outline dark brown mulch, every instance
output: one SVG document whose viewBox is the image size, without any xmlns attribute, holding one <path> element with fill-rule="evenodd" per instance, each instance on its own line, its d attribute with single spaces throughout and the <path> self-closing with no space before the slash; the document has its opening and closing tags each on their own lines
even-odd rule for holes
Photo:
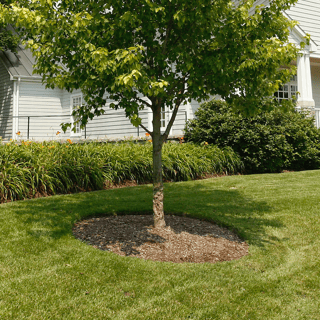
<svg viewBox="0 0 320 320">
<path fill-rule="evenodd" d="M 153 217 L 150 215 L 122 215 L 116 216 L 96 217 L 81 221 L 75 224 L 73 231 L 75 237 L 99 249 L 111 251 L 122 256 L 128 256 L 157 261 L 169 261 L 177 263 L 186 262 L 201 263 L 206 262 L 213 263 L 221 261 L 228 261 L 238 259 L 248 254 L 248 244 L 242 240 L 234 233 L 227 229 L 210 222 L 185 217 L 170 215 L 165 216 L 167 227 L 160 229 L 153 228 Z"/>
</svg>

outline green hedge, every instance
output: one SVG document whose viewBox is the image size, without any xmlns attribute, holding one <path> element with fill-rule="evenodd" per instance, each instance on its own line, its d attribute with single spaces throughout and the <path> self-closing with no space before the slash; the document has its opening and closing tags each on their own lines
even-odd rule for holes
<svg viewBox="0 0 320 320">
<path fill-rule="evenodd" d="M 144 144 L 134 143 L 121 143 L 117 144 L 103 143 L 94 143 L 74 144 L 70 142 L 65 143 L 51 142 L 40 143 L 28 142 L 17 143 L 13 142 L 0 146 L 0 201 L 14 200 L 28 198 L 43 194 L 67 193 L 72 192 L 104 189 L 107 185 L 121 183 L 127 180 L 134 180 L 138 183 L 152 182 L 152 145 L 149 141 Z M 165 181 L 180 181 L 198 178 L 206 174 L 236 173 L 241 170 L 242 164 L 237 155 L 229 148 L 220 149 L 214 146 L 199 146 L 191 144 L 166 143 L 163 147 L 163 177 Z"/>
<path fill-rule="evenodd" d="M 313 118 L 303 113 L 296 112 L 293 107 L 288 111 L 283 111 L 278 108 L 270 112 L 261 113 L 253 117 L 249 118 L 242 116 L 239 112 L 235 112 L 224 101 L 213 100 L 205 103 L 197 110 L 195 119 L 188 122 L 185 131 L 185 139 L 199 144 L 204 143 L 214 144 L 220 147 L 230 147 L 239 154 L 244 164 L 246 174 L 247 173 L 281 172 L 283 170 L 299 170 L 316 169 L 320 167 L 320 131 L 315 127 Z"/>
</svg>

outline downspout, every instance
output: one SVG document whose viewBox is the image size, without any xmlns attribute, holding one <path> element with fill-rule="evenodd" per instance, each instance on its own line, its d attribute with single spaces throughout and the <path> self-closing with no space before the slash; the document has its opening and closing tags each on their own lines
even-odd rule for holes
<svg viewBox="0 0 320 320">
<path fill-rule="evenodd" d="M 12 139 L 15 139 L 16 127 L 16 119 L 17 111 L 16 113 L 17 97 L 16 93 L 17 91 L 17 82 L 15 79 L 13 82 L 14 87 L 13 90 L 13 111 L 12 116 L 13 114 L 12 125 Z"/>
<path fill-rule="evenodd" d="M 19 130 L 19 104 L 20 88 L 20 83 L 21 79 L 19 76 L 17 84 L 17 104 L 16 108 L 17 114 L 16 123 L 17 123 L 16 127 L 17 133 Z M 16 136 L 15 139 L 17 138 Z"/>
<path fill-rule="evenodd" d="M 13 111 L 13 126 L 12 139 L 15 140 L 17 139 L 17 133 L 19 129 L 19 117 L 18 119 L 19 113 L 19 98 L 20 92 L 19 94 L 20 88 L 20 83 L 21 79 L 19 76 L 18 80 L 14 81 L 14 92 Z"/>
</svg>

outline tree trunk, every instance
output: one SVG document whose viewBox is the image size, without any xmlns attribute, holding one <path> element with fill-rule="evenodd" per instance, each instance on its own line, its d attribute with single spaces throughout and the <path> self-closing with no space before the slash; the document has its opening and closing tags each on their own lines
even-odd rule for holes
<svg viewBox="0 0 320 320">
<path fill-rule="evenodd" d="M 153 207 L 154 227 L 159 228 L 165 227 L 164 212 L 163 205 L 164 201 L 164 197 L 162 175 L 162 148 L 161 125 L 161 105 L 159 104 L 153 107 L 153 143 Z"/>
</svg>

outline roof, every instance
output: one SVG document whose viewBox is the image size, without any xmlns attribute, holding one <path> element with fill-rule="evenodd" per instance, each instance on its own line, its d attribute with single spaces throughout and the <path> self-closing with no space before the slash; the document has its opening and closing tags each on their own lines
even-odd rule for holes
<svg viewBox="0 0 320 320">
<path fill-rule="evenodd" d="M 2 60 L 6 68 L 12 77 L 17 77 L 22 76 L 39 78 L 41 76 L 33 74 L 33 65 L 35 64 L 35 60 L 32 56 L 31 51 L 24 49 L 20 46 L 18 46 L 16 54 L 8 50 L 0 53 L 0 57 Z"/>
<path fill-rule="evenodd" d="M 33 74 L 33 70 L 34 70 L 33 66 L 36 62 L 30 50 L 25 48 L 21 43 L 17 48 L 17 53 L 14 53 L 8 50 L 0 52 L 0 58 L 3 62 L 6 68 L 12 77 L 32 77 L 37 79 L 41 76 L 37 74 Z M 11 31 L 15 32 L 11 26 L 7 26 Z"/>
</svg>

